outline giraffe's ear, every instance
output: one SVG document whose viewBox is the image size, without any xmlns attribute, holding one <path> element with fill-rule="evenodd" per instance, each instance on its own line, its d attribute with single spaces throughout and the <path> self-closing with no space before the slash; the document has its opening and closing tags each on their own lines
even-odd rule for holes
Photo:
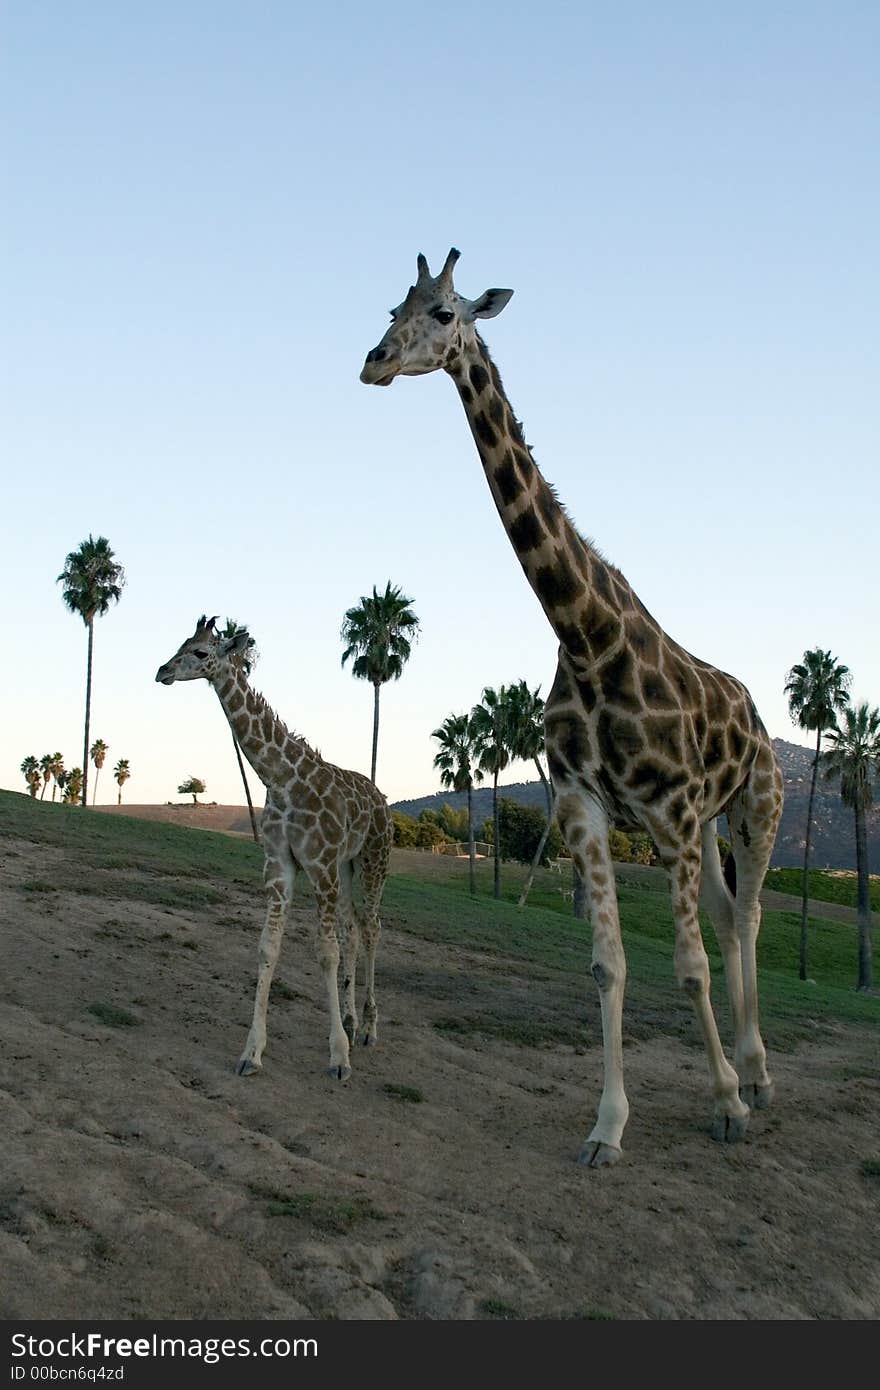
<svg viewBox="0 0 880 1390">
<path fill-rule="evenodd" d="M 469 311 L 471 319 L 482 318 L 491 318 L 497 316 L 505 307 L 514 293 L 511 289 L 492 288 L 487 290 L 478 299 L 469 302 Z"/>
<path fill-rule="evenodd" d="M 231 638 L 224 642 L 222 650 L 224 655 L 234 653 L 242 653 L 255 645 L 254 641 L 246 630 L 241 630 Z"/>
</svg>

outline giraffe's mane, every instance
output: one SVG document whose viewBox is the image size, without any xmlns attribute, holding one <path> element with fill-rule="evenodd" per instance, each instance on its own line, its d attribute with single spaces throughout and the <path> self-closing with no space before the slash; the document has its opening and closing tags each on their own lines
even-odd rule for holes
<svg viewBox="0 0 880 1390">
<path fill-rule="evenodd" d="M 302 746 L 307 753 L 321 763 L 325 762 L 320 752 L 310 744 L 306 738 L 295 730 L 289 728 L 279 714 L 269 703 L 265 696 L 248 682 L 248 687 L 262 707 L 268 711 L 285 736 L 289 737 Z"/>
</svg>

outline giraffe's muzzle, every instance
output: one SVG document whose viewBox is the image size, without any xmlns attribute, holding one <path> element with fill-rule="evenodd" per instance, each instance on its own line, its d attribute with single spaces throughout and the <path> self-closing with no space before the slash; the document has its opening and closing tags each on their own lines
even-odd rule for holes
<svg viewBox="0 0 880 1390">
<path fill-rule="evenodd" d="M 379 346 L 368 352 L 360 377 L 360 381 L 365 384 L 371 384 L 383 386 L 390 386 L 399 370 L 399 362 L 395 359 L 391 358 L 385 348 Z"/>
</svg>

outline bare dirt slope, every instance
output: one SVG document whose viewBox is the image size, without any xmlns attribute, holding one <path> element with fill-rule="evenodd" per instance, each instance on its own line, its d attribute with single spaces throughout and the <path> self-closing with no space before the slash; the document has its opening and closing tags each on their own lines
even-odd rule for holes
<svg viewBox="0 0 880 1390">
<path fill-rule="evenodd" d="M 298 911 L 284 948 L 264 1073 L 242 1080 L 232 1074 L 249 1022 L 262 895 L 232 888 L 223 903 L 189 911 L 136 901 L 21 889 L 48 876 L 64 851 L 12 840 L 0 866 L 3 1165 L 0 1174 L 0 1317 L 10 1318 L 467 1318 L 493 1317 L 744 1318 L 871 1318 L 880 1315 L 877 1038 L 857 1028 L 823 1029 L 815 1044 L 771 1058 L 779 1089 L 776 1109 L 755 1116 L 747 1142 L 731 1149 L 711 1143 L 704 1058 L 692 1042 L 655 1033 L 626 1047 L 631 1115 L 623 1164 L 596 1174 L 573 1163 L 598 1097 L 600 1062 L 591 991 L 589 1047 L 523 1047 L 472 1035 L 458 1039 L 432 1026 L 454 998 L 522 1015 L 535 1005 L 571 1011 L 571 979 L 546 970 L 531 979 L 521 967 L 386 931 L 378 965 L 381 1047 L 356 1054 L 354 1078 L 343 1087 L 324 1076 L 327 1022 L 311 945 L 311 913 Z"/>
</svg>

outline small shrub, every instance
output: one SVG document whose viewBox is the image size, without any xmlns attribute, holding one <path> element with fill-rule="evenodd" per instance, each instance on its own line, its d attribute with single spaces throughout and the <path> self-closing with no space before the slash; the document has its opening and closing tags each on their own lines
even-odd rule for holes
<svg viewBox="0 0 880 1390">
<path fill-rule="evenodd" d="M 101 1002 L 93 1002 L 87 1006 L 87 1011 L 107 1027 L 125 1028 L 137 1026 L 140 1021 L 128 1011 L 122 1008 Z"/>
<path fill-rule="evenodd" d="M 386 1094 L 406 1102 L 415 1103 L 422 1103 L 424 1100 L 424 1094 L 417 1088 L 411 1087 L 394 1083 L 385 1083 L 383 1089 Z"/>
</svg>

